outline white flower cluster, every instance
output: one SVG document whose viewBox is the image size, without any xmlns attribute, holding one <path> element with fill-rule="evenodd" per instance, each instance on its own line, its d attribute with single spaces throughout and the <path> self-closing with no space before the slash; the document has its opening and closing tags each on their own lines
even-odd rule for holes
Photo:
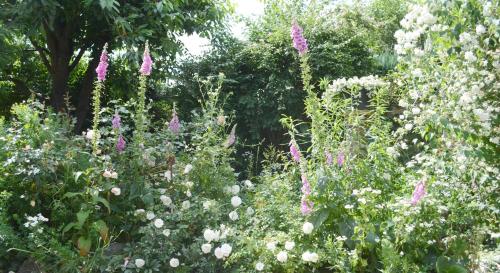
<svg viewBox="0 0 500 273">
<path fill-rule="evenodd" d="M 204 254 L 210 253 L 212 248 L 212 242 L 216 242 L 224 239 L 228 236 L 231 231 L 229 228 L 224 225 L 221 225 L 220 229 L 216 230 L 206 229 L 203 234 L 204 238 L 207 242 L 207 243 L 202 244 L 201 249 Z M 232 247 L 227 243 L 223 243 L 220 247 L 215 248 L 214 253 L 217 259 L 223 259 L 229 257 L 232 251 Z"/>
<path fill-rule="evenodd" d="M 388 83 L 385 82 L 376 75 L 370 75 L 362 77 L 357 77 L 357 76 L 350 78 L 342 78 L 332 81 L 327 90 L 325 94 L 330 93 L 334 94 L 342 91 L 346 89 L 350 89 L 354 87 L 363 88 L 368 90 L 372 90 L 378 87 L 384 86 Z"/>
<path fill-rule="evenodd" d="M 395 32 L 395 36 L 397 43 L 395 46 L 395 50 L 397 54 L 402 55 L 412 52 L 416 55 L 420 55 L 424 52 L 417 45 L 420 38 L 425 32 L 428 28 L 430 28 L 437 22 L 437 18 L 431 14 L 428 7 L 426 6 L 413 5 L 410 9 L 410 12 L 402 19 L 400 23 L 403 28 Z"/>
<path fill-rule="evenodd" d="M 24 223 L 24 226 L 29 228 L 30 227 L 35 227 L 41 222 L 48 222 L 49 220 L 49 219 L 45 217 L 40 213 L 35 216 L 28 216 L 26 217 L 27 221 L 28 222 Z"/>
</svg>

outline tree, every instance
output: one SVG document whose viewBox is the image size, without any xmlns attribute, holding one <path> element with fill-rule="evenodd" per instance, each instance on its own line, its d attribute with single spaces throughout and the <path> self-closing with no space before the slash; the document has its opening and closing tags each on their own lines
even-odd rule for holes
<svg viewBox="0 0 500 273">
<path fill-rule="evenodd" d="M 3 23 L 7 31 L 18 37 L 27 39 L 40 58 L 49 73 L 51 82 L 50 103 L 58 111 L 65 111 L 64 97 L 67 93 L 77 97 L 76 110 L 77 121 L 76 130 L 80 130 L 88 114 L 93 82 L 99 54 L 105 43 L 109 43 L 109 49 L 136 49 L 141 47 L 147 39 L 155 52 L 162 52 L 156 56 L 157 69 L 161 69 L 164 64 L 171 60 L 180 47 L 180 42 L 175 38 L 184 33 L 198 32 L 205 36 L 209 35 L 211 30 L 220 24 L 230 6 L 226 0 L 169 0 L 149 1 L 103 0 L 30 0 L 23 1 L 3 0 L 0 4 L 0 23 Z M 78 74 L 78 90 L 71 90 L 68 85 L 70 78 L 83 58 L 87 67 L 83 73 Z M 132 59 L 138 59 L 138 54 L 126 56 Z"/>
</svg>

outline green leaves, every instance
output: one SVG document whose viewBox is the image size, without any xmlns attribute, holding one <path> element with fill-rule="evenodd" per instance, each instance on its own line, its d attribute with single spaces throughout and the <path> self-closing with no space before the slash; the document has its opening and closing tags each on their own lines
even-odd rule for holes
<svg viewBox="0 0 500 273">
<path fill-rule="evenodd" d="M 436 262 L 436 267 L 437 273 L 468 273 L 469 271 L 465 268 L 459 264 L 455 263 L 451 261 L 447 258 L 443 256 L 439 256 Z"/>
</svg>

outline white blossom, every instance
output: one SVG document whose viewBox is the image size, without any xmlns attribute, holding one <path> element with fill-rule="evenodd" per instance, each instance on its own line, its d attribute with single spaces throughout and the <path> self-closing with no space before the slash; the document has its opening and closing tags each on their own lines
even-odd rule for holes
<svg viewBox="0 0 500 273">
<path fill-rule="evenodd" d="M 311 234 L 313 230 L 314 227 L 312 223 L 308 222 L 305 222 L 303 225 L 303 230 L 304 234 Z"/>
</svg>

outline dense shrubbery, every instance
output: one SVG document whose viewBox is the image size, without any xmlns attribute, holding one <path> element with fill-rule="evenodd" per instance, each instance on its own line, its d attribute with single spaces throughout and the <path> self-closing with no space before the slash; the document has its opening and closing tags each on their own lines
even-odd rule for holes
<svg viewBox="0 0 500 273">
<path fill-rule="evenodd" d="M 231 115 L 225 115 L 222 109 L 227 99 L 221 90 L 225 80 L 223 75 L 199 82 L 204 94 L 199 111 L 193 111 L 191 122 L 180 122 L 174 108 L 166 124 L 150 124 L 145 91 L 152 64 L 147 49 L 140 72 L 138 99 L 126 103 L 114 102 L 100 108 L 100 94 L 104 92 L 107 63 L 106 52 L 101 57 L 94 96 L 94 127 L 80 136 L 71 135 L 71 119 L 62 114 L 55 114 L 34 100 L 12 107 L 13 120 L 0 120 L 0 230 L 1 234 L 0 265 L 1 270 L 15 270 L 24 259 L 31 258 L 48 272 L 423 272 L 494 272 L 499 270 L 498 255 L 499 226 L 498 219 L 498 102 L 500 58 L 499 49 L 498 3 L 476 0 L 463 3 L 456 1 L 412 5 L 395 34 L 399 65 L 386 76 L 364 76 L 317 82 L 314 72 L 313 44 L 308 47 L 298 23 L 293 23 L 292 36 L 302 80 L 305 114 L 303 121 L 292 116 L 280 119 L 289 134 L 289 154 L 270 147 L 265 152 L 262 172 L 256 176 L 235 172 L 233 154 L 236 137 Z"/>
</svg>

